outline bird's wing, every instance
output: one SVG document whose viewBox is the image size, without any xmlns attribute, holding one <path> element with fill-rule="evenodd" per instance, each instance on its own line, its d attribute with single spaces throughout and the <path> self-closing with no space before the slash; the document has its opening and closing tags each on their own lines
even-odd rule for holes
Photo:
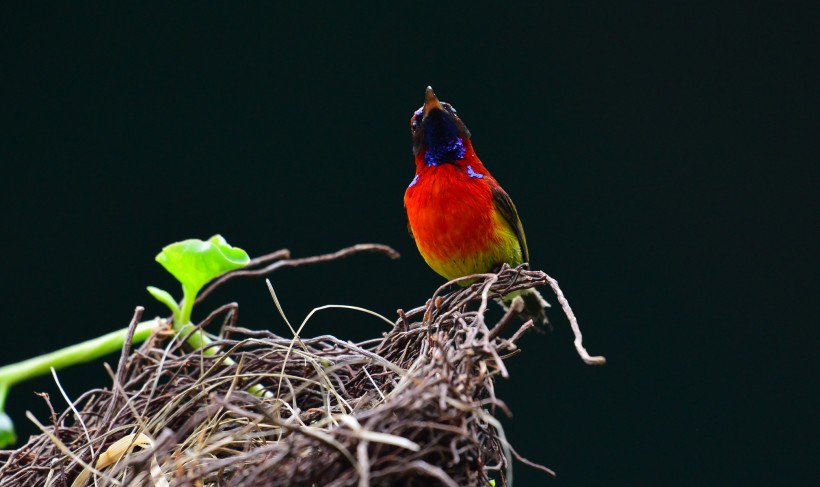
<svg viewBox="0 0 820 487">
<path fill-rule="evenodd" d="M 508 194 L 501 187 L 493 187 L 492 194 L 495 207 L 499 212 L 510 227 L 515 233 L 518 239 L 521 248 L 523 261 L 529 263 L 529 258 L 527 245 L 523 227 L 515 206 Z"/>
</svg>

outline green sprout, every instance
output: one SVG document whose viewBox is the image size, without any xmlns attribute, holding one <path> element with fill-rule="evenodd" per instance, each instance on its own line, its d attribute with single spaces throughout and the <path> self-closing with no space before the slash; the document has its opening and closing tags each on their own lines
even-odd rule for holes
<svg viewBox="0 0 820 487">
<path fill-rule="evenodd" d="M 245 251 L 239 248 L 230 246 L 221 235 L 215 235 L 208 240 L 190 239 L 168 245 L 156 256 L 156 260 L 181 283 L 183 292 L 183 300 L 178 304 L 169 293 L 150 285 L 147 289 L 150 294 L 169 308 L 173 314 L 174 330 L 180 335 L 187 335 L 192 328 L 190 321 L 191 313 L 196 296 L 206 283 L 226 272 L 246 266 L 251 260 Z M 188 340 L 188 344 L 196 349 L 209 343 L 200 332 L 196 332 Z"/>
<path fill-rule="evenodd" d="M 207 282 L 229 271 L 246 266 L 250 261 L 246 252 L 239 248 L 230 246 L 221 235 L 216 235 L 205 241 L 194 239 L 186 240 L 168 245 L 155 258 L 182 284 L 183 300 L 178 304 L 169 293 L 153 286 L 147 289 L 157 299 L 170 308 L 173 314 L 173 327 L 178 336 L 186 336 L 193 328 L 190 319 L 195 297 Z M 122 349 L 129 330 L 125 328 L 53 352 L 12 364 L 0 367 L 0 449 L 12 444 L 17 440 L 11 419 L 5 412 L 5 406 L 10 388 L 18 383 L 49 373 L 52 368 L 56 370 L 80 363 L 92 361 Z M 160 318 L 138 323 L 132 338 L 132 343 L 139 343 L 145 340 L 164 322 Z M 186 343 L 194 348 L 199 348 L 210 343 L 200 331 L 192 334 Z"/>
</svg>

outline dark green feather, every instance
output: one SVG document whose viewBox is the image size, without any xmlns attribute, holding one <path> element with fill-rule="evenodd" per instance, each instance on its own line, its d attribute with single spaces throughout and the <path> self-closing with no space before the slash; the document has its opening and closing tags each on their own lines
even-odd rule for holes
<svg viewBox="0 0 820 487">
<path fill-rule="evenodd" d="M 523 261 L 529 263 L 529 255 L 524 230 L 515 206 L 508 194 L 501 187 L 495 187 L 491 189 L 495 207 L 515 233 L 521 247 L 522 257 Z M 520 263 L 509 263 L 512 265 L 516 265 Z"/>
</svg>

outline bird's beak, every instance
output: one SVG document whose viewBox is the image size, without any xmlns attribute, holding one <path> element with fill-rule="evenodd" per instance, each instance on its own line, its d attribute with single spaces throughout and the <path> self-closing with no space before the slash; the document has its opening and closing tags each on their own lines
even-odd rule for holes
<svg viewBox="0 0 820 487">
<path fill-rule="evenodd" d="M 428 86 L 426 90 L 425 97 L 425 101 L 423 109 L 423 117 L 425 117 L 433 110 L 437 109 L 442 110 L 443 108 L 441 104 L 435 94 L 431 86 Z"/>
</svg>

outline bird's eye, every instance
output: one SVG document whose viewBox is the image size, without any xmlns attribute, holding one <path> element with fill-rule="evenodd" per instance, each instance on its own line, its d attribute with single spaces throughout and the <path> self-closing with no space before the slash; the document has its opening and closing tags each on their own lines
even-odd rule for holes
<svg viewBox="0 0 820 487">
<path fill-rule="evenodd" d="M 416 130 L 419 126 L 423 117 L 423 106 L 416 110 L 411 118 L 410 122 L 411 128 L 411 133 L 415 133 Z"/>
</svg>

